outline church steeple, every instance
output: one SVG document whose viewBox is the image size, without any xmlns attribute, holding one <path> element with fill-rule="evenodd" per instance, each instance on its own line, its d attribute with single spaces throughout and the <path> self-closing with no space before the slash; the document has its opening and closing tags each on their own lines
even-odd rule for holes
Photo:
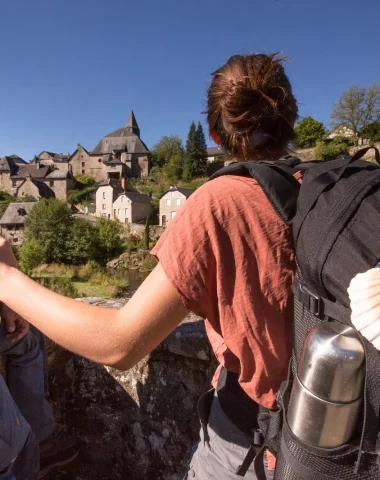
<svg viewBox="0 0 380 480">
<path fill-rule="evenodd" d="M 133 133 L 139 137 L 140 137 L 140 130 L 135 117 L 133 110 L 131 110 L 130 114 L 127 121 L 125 129 L 126 128 L 129 132 Z"/>
</svg>

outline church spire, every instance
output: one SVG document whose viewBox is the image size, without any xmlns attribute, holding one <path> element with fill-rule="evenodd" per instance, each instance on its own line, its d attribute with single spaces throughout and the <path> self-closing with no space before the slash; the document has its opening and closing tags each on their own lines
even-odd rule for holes
<svg viewBox="0 0 380 480">
<path fill-rule="evenodd" d="M 129 132 L 133 133 L 139 137 L 140 137 L 140 130 L 135 117 L 133 110 L 131 110 L 130 114 L 127 121 L 125 129 L 126 128 Z"/>
</svg>

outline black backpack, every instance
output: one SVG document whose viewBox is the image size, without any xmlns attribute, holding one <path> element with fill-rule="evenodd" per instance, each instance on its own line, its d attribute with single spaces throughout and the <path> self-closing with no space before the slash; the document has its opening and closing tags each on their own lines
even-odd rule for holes
<svg viewBox="0 0 380 480">
<path fill-rule="evenodd" d="M 253 461 L 258 480 L 265 480 L 263 460 L 265 450 L 270 449 L 277 457 L 275 480 L 349 480 L 380 479 L 380 465 L 378 461 L 378 444 L 380 405 L 380 357 L 378 352 L 365 338 L 361 336 L 366 356 L 366 369 L 363 406 L 357 434 L 345 445 L 332 449 L 314 448 L 300 441 L 291 431 L 285 418 L 293 379 L 306 335 L 314 327 L 324 322 L 334 320 L 352 326 L 350 319 L 350 307 L 347 289 L 352 278 L 356 275 L 376 266 L 380 258 L 380 166 L 360 159 L 371 147 L 359 150 L 353 157 L 343 156 L 331 161 L 301 163 L 299 159 L 291 156 L 285 157 L 276 162 L 257 162 L 235 163 L 217 172 L 211 178 L 226 175 L 251 176 L 257 180 L 275 210 L 282 220 L 292 228 L 297 267 L 294 286 L 293 354 L 289 368 L 289 374 L 278 395 L 278 409 L 274 412 L 260 408 L 257 420 L 261 435 L 256 435 L 243 463 L 236 472 L 238 476 L 244 476 Z M 302 185 L 292 175 L 298 170 L 304 170 Z M 376 162 L 380 164 L 380 152 L 375 148 Z M 229 405 L 225 405 L 224 409 L 228 416 Z M 237 406 L 231 404 L 231 412 Z"/>
</svg>

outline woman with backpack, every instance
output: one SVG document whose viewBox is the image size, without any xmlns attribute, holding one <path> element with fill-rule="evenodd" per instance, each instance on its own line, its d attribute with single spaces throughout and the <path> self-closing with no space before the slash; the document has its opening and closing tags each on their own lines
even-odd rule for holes
<svg viewBox="0 0 380 480">
<path fill-rule="evenodd" d="M 245 472 L 246 480 L 257 478 L 249 455 L 259 451 L 262 440 L 257 421 L 260 406 L 270 410 L 276 409 L 276 396 L 281 383 L 286 379 L 291 350 L 292 308 L 293 299 L 291 289 L 295 268 L 290 229 L 280 218 L 257 181 L 250 177 L 230 174 L 216 178 L 198 189 L 188 200 L 170 224 L 152 252 L 160 262 L 122 310 L 116 311 L 80 303 L 47 290 L 10 266 L 14 260 L 10 245 L 2 239 L 0 248 L 0 300 L 60 345 L 91 360 L 123 369 L 129 369 L 155 348 L 191 311 L 205 318 L 207 334 L 219 364 L 212 382 L 214 389 L 202 397 L 199 406 L 202 427 L 201 440 L 190 462 L 185 478 L 212 479 L 232 479 Z M 207 100 L 207 117 L 210 136 L 237 162 L 266 160 L 274 162 L 288 154 L 288 144 L 295 136 L 294 129 L 298 108 L 290 83 L 282 65 L 282 59 L 276 55 L 255 54 L 231 57 L 226 64 L 213 73 Z M 276 459 L 266 451 L 265 464 L 267 478 L 272 478 Z"/>
</svg>

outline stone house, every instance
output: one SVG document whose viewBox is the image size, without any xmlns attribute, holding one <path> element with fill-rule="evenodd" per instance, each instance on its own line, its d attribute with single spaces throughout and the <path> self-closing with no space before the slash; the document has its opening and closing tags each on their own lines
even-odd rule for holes
<svg viewBox="0 0 380 480">
<path fill-rule="evenodd" d="M 0 221 L 0 234 L 6 238 L 12 245 L 20 245 L 23 239 L 26 219 L 28 214 L 36 204 L 36 202 L 17 202 L 9 204 Z"/>
<path fill-rule="evenodd" d="M 142 193 L 125 191 L 119 194 L 113 204 L 114 218 L 123 223 L 139 223 L 146 220 L 146 218 L 151 216 L 154 212 L 150 196 Z"/>
<path fill-rule="evenodd" d="M 96 192 L 96 209 L 95 216 L 102 217 L 113 220 L 115 219 L 114 213 L 114 209 L 113 205 L 119 195 L 125 192 L 130 192 L 134 193 L 138 191 L 124 178 L 120 181 L 115 179 L 110 179 L 106 180 L 99 184 L 98 188 Z"/>
<path fill-rule="evenodd" d="M 68 160 L 71 171 L 75 177 L 83 175 L 87 175 L 92 177 L 98 182 L 103 180 L 108 177 L 105 176 L 103 161 L 102 157 L 96 155 L 92 155 L 82 146 L 78 143 L 77 148 Z"/>
<path fill-rule="evenodd" d="M 174 218 L 178 211 L 185 202 L 193 192 L 193 190 L 180 187 L 171 187 L 168 191 L 164 193 L 160 200 L 159 209 L 159 225 L 164 227 Z"/>
<path fill-rule="evenodd" d="M 64 200 L 67 198 L 67 192 L 75 186 L 75 181 L 70 171 L 57 170 L 50 164 L 42 166 L 38 160 L 33 163 L 27 163 L 18 157 L 11 156 L 9 157 L 4 157 L 0 159 L 0 190 L 5 191 L 10 194 L 16 196 L 31 195 L 37 198 L 48 198 L 55 197 Z"/>
<path fill-rule="evenodd" d="M 69 171 L 69 162 L 70 154 L 62 154 L 46 151 L 42 151 L 39 155 L 35 156 L 33 160 L 29 163 L 34 164 L 39 164 L 43 166 L 48 166 L 54 169 L 59 169 Z"/>
</svg>

